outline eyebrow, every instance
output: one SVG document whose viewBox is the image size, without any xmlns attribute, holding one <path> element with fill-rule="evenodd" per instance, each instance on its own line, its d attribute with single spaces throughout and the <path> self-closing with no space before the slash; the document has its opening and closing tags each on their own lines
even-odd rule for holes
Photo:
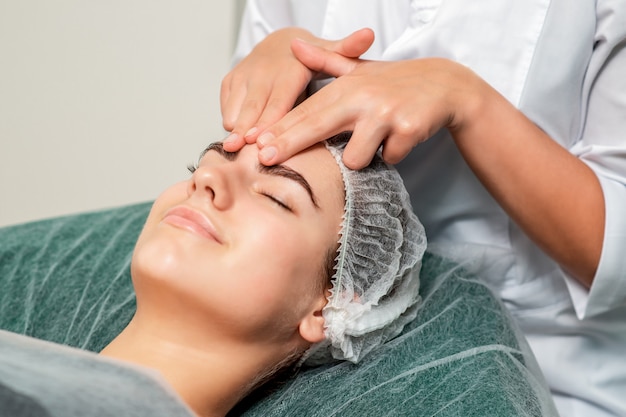
<svg viewBox="0 0 626 417">
<path fill-rule="evenodd" d="M 257 163 L 257 169 L 260 173 L 278 176 L 291 180 L 297 183 L 305 189 L 309 196 L 313 205 L 317 208 L 320 208 L 317 202 L 317 200 L 310 185 L 306 179 L 298 172 L 288 167 L 283 165 L 279 165 L 267 166 Z"/>
<path fill-rule="evenodd" d="M 306 191 L 310 198 L 313 205 L 318 209 L 320 208 L 317 202 L 317 199 L 308 181 L 297 171 L 287 166 L 280 164 L 279 165 L 267 166 L 261 164 L 257 162 L 256 168 L 259 173 L 282 177 L 288 179 L 297 183 Z M 200 157 L 201 158 L 209 151 L 213 150 L 217 152 L 222 156 L 229 161 L 233 161 L 237 158 L 238 152 L 229 152 L 224 150 L 222 142 L 215 142 L 208 145 L 206 149 L 202 153 Z"/>
<path fill-rule="evenodd" d="M 213 150 L 219 153 L 223 157 L 229 161 L 234 161 L 239 153 L 237 152 L 229 152 L 224 150 L 222 142 L 213 142 L 207 146 L 205 150 L 201 153 L 199 159 L 201 159 L 209 151 Z"/>
</svg>

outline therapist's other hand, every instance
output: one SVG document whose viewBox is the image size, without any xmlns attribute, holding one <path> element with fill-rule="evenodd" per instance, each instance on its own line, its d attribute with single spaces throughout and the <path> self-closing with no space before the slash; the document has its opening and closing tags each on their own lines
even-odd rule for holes
<svg viewBox="0 0 626 417">
<path fill-rule="evenodd" d="M 224 128 L 231 133 L 224 145 L 225 149 L 232 152 L 239 150 L 246 142 L 253 143 L 261 131 L 277 121 L 291 110 L 305 90 L 310 81 L 315 77 L 321 78 L 323 74 L 309 68 L 295 57 L 291 49 L 291 44 L 294 39 L 303 39 L 325 50 L 330 51 L 344 57 L 355 58 L 367 51 L 373 42 L 375 34 L 369 29 L 361 29 L 342 39 L 335 41 L 325 40 L 314 36 L 304 29 L 292 27 L 279 30 L 269 35 L 255 47 L 253 51 L 230 71 L 222 81 L 220 99 Z"/>
<path fill-rule="evenodd" d="M 419 143 L 426 140 L 442 128 L 461 129 L 466 121 L 466 112 L 482 98 L 487 84 L 467 68 L 450 60 L 435 58 L 391 62 L 367 61 L 343 56 L 302 41 L 295 41 L 292 45 L 293 54 L 311 70 L 332 75 L 337 78 L 293 109 L 259 136 L 257 142 L 261 150 L 260 159 L 263 164 L 272 165 L 280 163 L 317 142 L 345 131 L 353 131 L 352 137 L 346 148 L 343 158 L 346 166 L 355 169 L 366 167 L 382 143 L 383 147 L 382 156 L 388 162 L 394 164 L 401 160 Z"/>
</svg>

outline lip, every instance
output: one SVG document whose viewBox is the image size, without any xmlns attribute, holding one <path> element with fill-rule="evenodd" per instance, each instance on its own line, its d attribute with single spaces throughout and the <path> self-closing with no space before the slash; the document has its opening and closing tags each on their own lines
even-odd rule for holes
<svg viewBox="0 0 626 417">
<path fill-rule="evenodd" d="M 162 221 L 176 227 L 189 231 L 207 239 L 213 240 L 221 244 L 222 241 L 212 224 L 206 216 L 196 210 L 186 206 L 177 206 L 167 211 Z"/>
</svg>

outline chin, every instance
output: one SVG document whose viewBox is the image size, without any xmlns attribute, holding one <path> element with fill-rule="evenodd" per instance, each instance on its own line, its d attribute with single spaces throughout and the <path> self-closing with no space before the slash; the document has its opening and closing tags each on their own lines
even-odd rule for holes
<svg viewBox="0 0 626 417">
<path fill-rule="evenodd" d="M 162 230 L 154 230 L 148 231 L 144 231 L 139 238 L 134 250 L 131 263 L 131 273 L 134 282 L 138 279 L 163 280 L 169 280 L 181 275 L 183 266 L 188 263 L 185 247 L 179 243 L 178 239 Z"/>
</svg>

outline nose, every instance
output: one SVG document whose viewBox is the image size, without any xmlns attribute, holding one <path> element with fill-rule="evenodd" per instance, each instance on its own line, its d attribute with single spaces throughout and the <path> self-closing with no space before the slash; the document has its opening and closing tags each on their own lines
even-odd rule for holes
<svg viewBox="0 0 626 417">
<path fill-rule="evenodd" d="M 188 192 L 189 197 L 196 196 L 201 199 L 208 199 L 214 207 L 220 210 L 226 209 L 232 204 L 233 200 L 232 192 L 227 173 L 223 172 L 219 167 L 213 166 L 204 166 L 196 169 L 189 181 L 187 193 Z"/>
</svg>

